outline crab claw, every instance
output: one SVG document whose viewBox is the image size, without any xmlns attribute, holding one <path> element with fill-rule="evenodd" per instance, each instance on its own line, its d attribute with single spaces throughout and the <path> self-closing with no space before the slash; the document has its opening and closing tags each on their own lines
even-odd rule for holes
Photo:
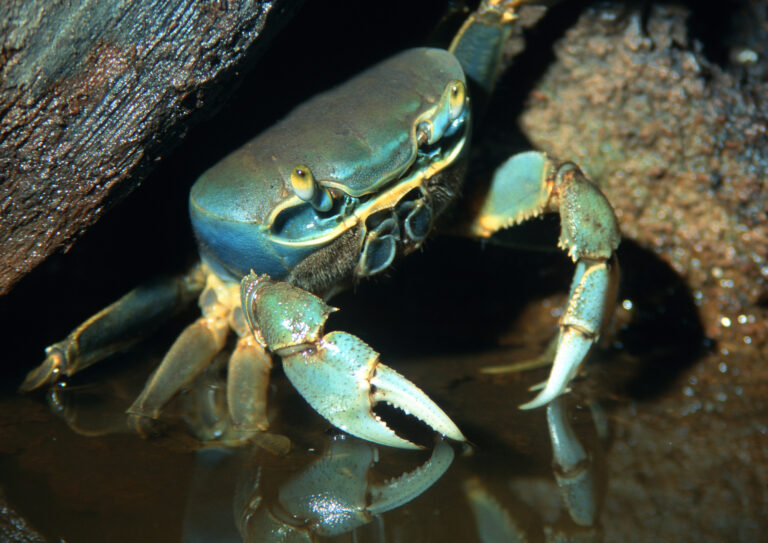
<svg viewBox="0 0 768 543">
<path fill-rule="evenodd" d="M 397 435 L 381 418 L 374 414 L 373 407 L 382 400 L 419 419 L 439 433 L 455 440 L 465 441 L 465 437 L 447 415 L 419 388 L 394 370 L 380 362 L 378 353 L 354 335 L 343 332 L 330 332 L 310 348 L 292 354 L 282 355 L 284 371 L 294 386 L 315 410 L 335 426 L 357 437 L 383 445 L 413 449 L 421 447 Z"/>
<path fill-rule="evenodd" d="M 290 284 L 271 280 L 268 276 L 251 273 L 241 281 L 241 302 L 246 320 L 257 338 L 282 359 L 285 373 L 294 386 L 315 410 L 335 426 L 357 437 L 383 445 L 412 449 L 421 447 L 396 435 L 372 410 L 378 402 L 384 401 L 419 419 L 439 433 L 456 440 L 465 441 L 464 436 L 446 414 L 421 390 L 394 370 L 379 362 L 379 354 L 356 336 L 343 332 L 333 332 L 323 335 L 323 330 L 327 316 L 335 310 L 313 294 Z"/>
</svg>

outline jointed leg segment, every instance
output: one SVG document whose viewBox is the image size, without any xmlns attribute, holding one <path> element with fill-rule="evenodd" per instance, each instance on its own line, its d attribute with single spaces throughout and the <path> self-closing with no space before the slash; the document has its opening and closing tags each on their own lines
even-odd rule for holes
<svg viewBox="0 0 768 543">
<path fill-rule="evenodd" d="M 205 275 L 200 266 L 196 265 L 186 274 L 176 277 L 158 279 L 137 287 L 115 302 L 92 316 L 74 330 L 63 340 L 48 347 L 45 361 L 29 373 L 20 388 L 29 391 L 73 375 L 119 351 L 137 342 L 155 327 L 164 322 L 176 311 L 192 302 L 202 289 L 205 282 Z"/>
<path fill-rule="evenodd" d="M 621 237 L 613 210 L 602 192 L 572 163 L 557 164 L 541 152 L 528 152 L 513 156 L 497 170 L 482 209 L 470 227 L 473 235 L 486 238 L 500 230 L 546 212 L 558 212 L 561 220 L 561 232 L 558 244 L 577 263 L 567 305 L 559 324 L 560 329 L 554 363 L 546 385 L 535 399 L 521 406 L 523 410 L 543 406 L 565 391 L 592 346 L 596 341 L 615 301 L 618 273 L 614 254 Z"/>
</svg>

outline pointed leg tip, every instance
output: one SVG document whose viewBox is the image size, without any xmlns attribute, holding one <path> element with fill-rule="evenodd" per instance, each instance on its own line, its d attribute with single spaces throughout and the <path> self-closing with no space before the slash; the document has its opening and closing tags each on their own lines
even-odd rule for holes
<svg viewBox="0 0 768 543">
<path fill-rule="evenodd" d="M 560 395 L 559 391 L 554 393 L 544 390 L 539 394 L 532 400 L 526 403 L 520 405 L 517 407 L 521 410 L 530 410 L 545 406 L 548 404 Z"/>
<path fill-rule="evenodd" d="M 60 372 L 59 368 L 61 364 L 60 357 L 53 355 L 49 355 L 44 362 L 27 374 L 24 380 L 19 386 L 19 390 L 23 392 L 28 392 L 39 388 L 46 385 L 55 383 Z"/>
<path fill-rule="evenodd" d="M 18 390 L 21 392 L 29 392 L 38 388 L 43 385 L 47 382 L 47 378 L 45 377 L 42 378 L 38 375 L 37 370 L 34 370 L 28 373 L 23 382 L 19 385 Z"/>
</svg>

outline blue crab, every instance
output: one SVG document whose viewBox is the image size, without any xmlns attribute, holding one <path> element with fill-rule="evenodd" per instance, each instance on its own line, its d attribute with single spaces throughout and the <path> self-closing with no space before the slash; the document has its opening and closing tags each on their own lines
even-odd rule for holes
<svg viewBox="0 0 768 543">
<path fill-rule="evenodd" d="M 149 432 L 165 405 L 209 366 L 234 330 L 239 340 L 228 362 L 226 393 L 229 419 L 244 439 L 267 427 L 266 396 L 273 354 L 281 358 L 286 375 L 313 408 L 335 426 L 361 438 L 386 445 L 410 448 L 417 446 L 395 434 L 372 410 L 376 402 L 385 401 L 420 419 L 441 434 L 460 441 L 465 437 L 452 421 L 421 389 L 380 361 L 377 353 L 360 339 L 345 332 L 322 333 L 326 319 L 333 310 L 325 301 L 346 286 L 387 269 L 395 259 L 417 250 L 461 191 L 470 138 L 471 114 L 467 78 L 489 91 L 498 75 L 502 46 L 515 20 L 519 1 L 486 0 L 469 18 L 448 50 L 425 48 L 409 49 L 371 68 L 346 83 L 303 104 L 277 124 L 205 172 L 192 187 L 188 206 L 202 261 L 185 275 L 137 288 L 75 329 L 66 339 L 47 348 L 45 361 L 27 376 L 23 390 L 61 381 L 105 357 L 196 295 L 203 315 L 179 336 L 128 412 L 130 423 L 142 434 Z M 615 251 L 620 239 L 614 212 L 601 191 L 571 162 L 558 162 L 537 151 L 513 155 L 495 173 L 483 204 L 466 231 L 479 239 L 490 238 L 495 232 L 546 212 L 560 213 L 560 243 L 577 265 L 562 319 L 551 373 L 542 391 L 522 408 L 542 407 L 565 390 L 601 331 L 616 283 Z"/>
</svg>

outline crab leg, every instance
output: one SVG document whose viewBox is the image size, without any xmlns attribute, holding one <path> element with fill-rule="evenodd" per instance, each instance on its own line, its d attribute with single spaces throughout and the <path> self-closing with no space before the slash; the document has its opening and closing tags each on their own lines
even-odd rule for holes
<svg viewBox="0 0 768 543">
<path fill-rule="evenodd" d="M 547 212 L 558 212 L 561 220 L 561 232 L 558 244 L 577 263 L 567 305 L 559 324 L 560 330 L 554 362 L 545 387 L 532 401 L 522 405 L 521 409 L 529 409 L 545 405 L 564 392 L 598 337 L 606 320 L 606 314 L 615 303 L 618 274 L 614 253 L 619 244 L 620 234 L 613 210 L 602 192 L 572 163 L 556 163 L 540 152 L 528 152 L 515 155 L 506 161 L 496 172 L 482 208 L 470 227 L 470 232 L 477 237 L 487 238 L 502 229 Z"/>
<path fill-rule="evenodd" d="M 271 351 L 281 356 L 285 373 L 294 386 L 315 410 L 335 426 L 355 436 L 381 444 L 403 448 L 420 448 L 397 435 L 372 411 L 375 404 L 384 401 L 419 419 L 440 433 L 454 439 L 464 441 L 464 437 L 447 415 L 421 390 L 394 370 L 379 361 L 379 355 L 359 338 L 344 332 L 333 332 L 323 335 L 324 324 L 329 314 L 335 310 L 307 291 L 282 282 L 274 282 L 264 275 L 248 274 L 241 283 L 242 306 L 246 318 L 257 339 Z"/>
<path fill-rule="evenodd" d="M 501 71 L 503 49 L 513 31 L 512 23 L 517 19 L 517 7 L 525 2 L 523 0 L 483 0 L 475 11 L 470 14 L 452 41 L 449 50 L 459 60 L 468 79 L 472 80 L 483 91 L 485 100 L 490 96 Z M 479 97 L 473 96 L 473 102 Z"/>
<path fill-rule="evenodd" d="M 210 364 L 213 359 L 224 347 L 229 329 L 226 315 L 215 314 L 202 317 L 186 328 L 178 337 L 157 369 L 153 372 L 143 390 L 127 411 L 129 415 L 129 423 L 139 434 L 146 435 L 149 430 L 150 419 L 156 419 L 162 409 L 183 387 L 187 386 Z"/>
<path fill-rule="evenodd" d="M 156 280 L 137 287 L 112 304 L 88 319 L 69 334 L 65 339 L 46 348 L 46 358 L 42 364 L 28 373 L 20 388 L 29 391 L 73 375 L 136 342 L 155 326 L 167 320 L 175 311 L 191 302 L 203 289 L 205 275 L 198 264 L 187 273 L 181 276 Z"/>
<path fill-rule="evenodd" d="M 234 426 L 240 430 L 264 430 L 268 427 L 267 414 L 267 393 L 269 382 L 269 376 L 272 365 L 271 357 L 252 335 L 248 334 L 240 337 L 236 347 L 230 358 L 227 376 L 227 402 L 230 417 Z"/>
<path fill-rule="evenodd" d="M 141 393 L 127 411 L 129 415 L 129 423 L 139 434 L 146 435 L 150 432 L 152 419 L 156 419 L 164 406 L 183 388 L 192 383 L 224 347 L 230 328 L 229 320 L 231 311 L 229 305 L 218 301 L 217 281 L 213 276 L 209 276 L 207 286 L 199 298 L 203 316 L 187 327 L 177 338 L 158 367 L 151 375 Z"/>
</svg>

